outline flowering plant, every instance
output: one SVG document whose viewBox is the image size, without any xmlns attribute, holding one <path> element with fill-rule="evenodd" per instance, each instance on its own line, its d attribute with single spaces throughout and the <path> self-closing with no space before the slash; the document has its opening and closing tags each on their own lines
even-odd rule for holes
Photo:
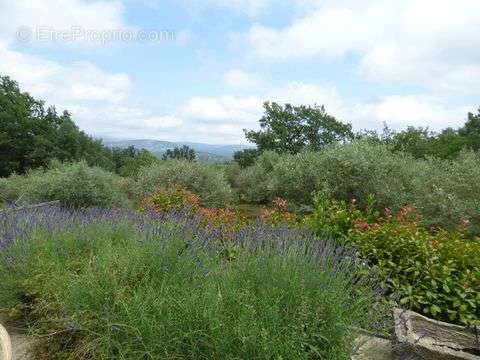
<svg viewBox="0 0 480 360">
<path fill-rule="evenodd" d="M 191 191 L 178 187 L 171 187 L 167 188 L 161 188 L 153 195 L 144 199 L 141 204 L 140 210 L 144 211 L 148 209 L 160 213 L 165 213 L 173 211 L 184 211 L 189 214 L 194 214 L 198 212 L 200 208 L 201 202 L 199 197 Z"/>
<path fill-rule="evenodd" d="M 274 224 L 285 223 L 289 224 L 293 224 L 297 223 L 297 217 L 292 213 L 288 211 L 288 202 L 284 199 L 279 197 L 275 197 L 272 202 L 272 206 L 269 208 L 263 208 L 260 214 L 260 219 L 267 223 Z"/>
<path fill-rule="evenodd" d="M 420 217 L 412 207 L 407 206 L 395 213 L 387 208 L 382 215 L 369 209 L 363 210 L 359 209 L 356 204 L 331 200 L 317 199 L 316 212 L 305 221 L 318 234 L 327 234 L 346 244 L 353 246 L 359 253 L 361 257 L 368 260 L 371 265 L 377 268 L 382 279 L 382 285 L 389 300 L 439 320 L 465 324 L 480 324 L 480 241 L 468 239 L 465 234 L 468 222 L 461 220 L 457 229 L 448 231 L 440 229 L 433 231 L 423 228 L 419 223 Z"/>
</svg>

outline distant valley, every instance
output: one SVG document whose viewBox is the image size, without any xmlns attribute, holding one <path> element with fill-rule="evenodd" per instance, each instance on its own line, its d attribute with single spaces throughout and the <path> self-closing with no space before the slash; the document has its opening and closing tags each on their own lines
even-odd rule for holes
<svg viewBox="0 0 480 360">
<path fill-rule="evenodd" d="M 113 139 L 103 139 L 103 143 L 107 146 L 112 147 L 127 148 L 125 147 L 133 146 L 138 149 L 142 149 L 143 148 L 148 150 L 160 157 L 166 150 L 181 146 L 186 145 L 194 149 L 200 161 L 213 162 L 231 160 L 235 152 L 245 149 L 251 148 L 254 146 L 244 145 L 217 145 L 192 142 L 174 142 L 146 139 L 125 140 Z"/>
</svg>

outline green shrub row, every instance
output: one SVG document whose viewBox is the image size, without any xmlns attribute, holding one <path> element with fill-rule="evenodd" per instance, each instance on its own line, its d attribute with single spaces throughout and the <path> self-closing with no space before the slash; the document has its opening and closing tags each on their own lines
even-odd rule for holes
<svg viewBox="0 0 480 360">
<path fill-rule="evenodd" d="M 443 227 L 454 226 L 461 218 L 468 219 L 477 233 L 480 222 L 480 155 L 470 152 L 464 152 L 455 160 L 445 160 L 433 159 L 419 160 L 401 152 L 392 153 L 385 145 L 370 143 L 366 141 L 358 141 L 351 144 L 333 146 L 320 152 L 308 152 L 295 155 L 279 154 L 268 152 L 259 157 L 254 165 L 243 170 L 233 166 L 229 169 L 228 176 L 242 201 L 253 203 L 267 203 L 277 196 L 284 198 L 297 205 L 312 205 L 314 193 L 322 193 L 335 199 L 348 200 L 354 197 L 363 202 L 369 194 L 373 194 L 377 200 L 378 210 L 387 207 L 398 210 L 407 205 L 411 205 L 422 214 L 427 224 Z"/>
<path fill-rule="evenodd" d="M 213 165 L 182 160 L 166 160 L 152 166 L 142 168 L 136 178 L 129 183 L 128 187 L 128 191 L 131 198 L 137 201 L 141 201 L 142 199 L 155 193 L 158 188 L 164 188 L 174 186 L 178 186 L 193 192 L 201 198 L 205 206 L 221 206 L 232 201 L 233 197 L 231 188 L 223 171 L 219 171 L 218 168 Z"/>
<path fill-rule="evenodd" d="M 233 201 L 231 188 L 223 172 L 212 165 L 177 160 L 160 161 L 153 165 L 141 168 L 135 178 L 123 178 L 97 167 L 90 167 L 84 162 L 70 164 L 53 162 L 48 169 L 41 169 L 33 170 L 24 175 L 13 175 L 8 178 L 0 178 L 0 200 L 20 205 L 53 200 L 60 200 L 63 205 L 71 207 L 86 207 L 93 206 L 106 208 L 114 206 L 121 206 L 129 202 L 139 203 L 142 199 L 153 194 L 160 188 L 178 186 L 189 190 L 200 196 L 206 206 L 222 206 Z"/>
<path fill-rule="evenodd" d="M 103 208 L 123 205 L 128 201 L 122 189 L 122 179 L 117 175 L 97 167 L 90 167 L 84 161 L 71 164 L 52 163 L 49 169 L 41 169 L 33 170 L 24 175 L 13 175 L 8 178 L 0 179 L 0 200 L 18 205 L 29 204 L 47 201 L 59 200 L 65 206 L 77 208 L 93 206 Z"/>
</svg>

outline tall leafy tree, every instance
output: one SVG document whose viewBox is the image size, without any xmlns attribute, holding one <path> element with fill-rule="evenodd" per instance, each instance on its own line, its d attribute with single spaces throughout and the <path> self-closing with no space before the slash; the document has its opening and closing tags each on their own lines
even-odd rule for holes
<svg viewBox="0 0 480 360">
<path fill-rule="evenodd" d="M 477 114 L 472 113 L 468 113 L 468 117 L 466 122 L 464 126 L 458 130 L 459 135 L 463 137 L 466 147 L 467 147 L 476 151 L 480 150 L 480 109 L 479 107 Z"/>
<path fill-rule="evenodd" d="M 146 149 L 137 150 L 134 146 L 130 146 L 124 149 L 118 148 L 111 149 L 114 166 L 114 171 L 122 176 L 133 176 L 137 174 L 141 167 L 149 166 L 160 160 Z"/>
<path fill-rule="evenodd" d="M 247 167 L 254 164 L 254 163 L 260 154 L 258 150 L 259 149 L 243 149 L 245 150 L 238 151 L 234 153 L 233 157 L 235 162 L 237 162 L 242 168 Z"/>
<path fill-rule="evenodd" d="M 44 102 L 35 99 L 26 92 L 21 92 L 18 83 L 6 76 L 0 78 L 0 177 L 5 177 L 14 172 L 23 173 L 29 169 L 46 166 L 54 159 L 62 161 L 75 161 L 84 160 L 90 165 L 96 165 L 111 171 L 116 171 L 122 175 L 129 175 L 135 173 L 140 166 L 150 164 L 157 159 L 146 150 L 127 149 L 123 150 L 115 150 L 105 147 L 100 140 L 93 139 L 78 128 L 67 111 L 59 115 L 54 107 L 45 108 Z"/>
<path fill-rule="evenodd" d="M 186 145 L 181 146 L 183 147 L 176 147 L 173 149 L 169 149 L 163 154 L 162 158 L 163 160 L 172 159 L 181 159 L 189 161 L 194 161 L 197 157 L 195 152 L 195 150 Z"/>
<path fill-rule="evenodd" d="M 352 129 L 350 124 L 344 124 L 328 114 L 323 106 L 293 106 L 287 103 L 283 106 L 273 102 L 272 103 L 266 102 L 264 105 L 264 114 L 260 120 L 260 131 L 244 130 L 246 138 L 251 142 L 256 144 L 260 152 L 267 150 L 273 150 L 279 152 L 285 152 L 294 154 L 304 150 L 319 150 L 329 144 L 340 141 L 347 141 L 353 137 Z"/>
<path fill-rule="evenodd" d="M 13 172 L 21 172 L 30 167 L 38 166 L 44 163 L 45 159 L 45 155 L 38 150 L 36 154 L 35 139 L 36 134 L 43 131 L 42 126 L 37 120 L 45 116 L 43 103 L 36 100 L 27 93 L 21 93 L 17 83 L 8 77 L 0 77 L 0 176 L 6 176 Z"/>
</svg>

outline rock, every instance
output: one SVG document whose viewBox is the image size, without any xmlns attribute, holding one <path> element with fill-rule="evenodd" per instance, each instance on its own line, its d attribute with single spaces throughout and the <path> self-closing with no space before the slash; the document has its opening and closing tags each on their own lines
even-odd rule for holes
<svg viewBox="0 0 480 360">
<path fill-rule="evenodd" d="M 356 347 L 354 353 L 351 358 L 353 360 L 391 360 L 395 359 L 392 344 L 389 340 L 381 338 L 365 335 L 363 335 L 356 339 Z"/>
<path fill-rule="evenodd" d="M 15 334 L 11 336 L 12 344 L 12 360 L 28 360 L 32 359 L 32 352 L 33 344 L 32 340 L 28 336 Z"/>
<path fill-rule="evenodd" d="M 403 348 L 403 352 L 409 352 L 417 355 L 426 360 L 455 360 L 459 359 L 472 360 L 480 360 L 480 352 L 479 335 L 475 329 L 446 323 L 430 319 L 414 312 L 406 310 L 394 309 L 395 329 L 395 333 L 400 346 Z"/>
<path fill-rule="evenodd" d="M 12 360 L 12 347 L 10 338 L 8 333 L 4 327 L 0 324 L 0 360 Z"/>
<path fill-rule="evenodd" d="M 2 324 L 5 319 L 0 318 L 0 360 L 28 360 L 32 359 L 33 347 L 34 343 L 32 338 L 24 334 L 19 333 L 14 331 L 7 330 Z"/>
</svg>

